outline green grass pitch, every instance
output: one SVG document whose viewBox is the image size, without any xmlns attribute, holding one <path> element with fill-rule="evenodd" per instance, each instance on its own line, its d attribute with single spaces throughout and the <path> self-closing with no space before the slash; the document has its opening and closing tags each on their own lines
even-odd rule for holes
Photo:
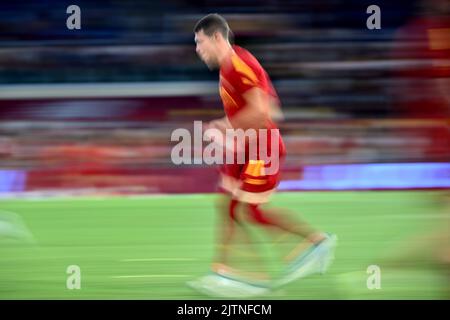
<svg viewBox="0 0 450 320">
<path fill-rule="evenodd" d="M 33 234 L 36 244 L 28 245 L 5 239 L 0 240 L 0 299 L 209 299 L 187 288 L 185 282 L 208 271 L 214 248 L 216 214 L 214 204 L 216 195 L 164 195 L 143 197 L 102 197 L 0 200 L 0 214 L 11 212 L 19 215 Z M 292 210 L 320 228 L 337 234 L 339 239 L 335 261 L 327 274 L 311 276 L 297 281 L 265 297 L 270 299 L 444 299 L 448 279 L 432 266 L 419 267 L 423 261 L 413 257 L 412 268 L 394 271 L 384 267 L 384 257 L 396 248 L 403 252 L 421 244 L 407 239 L 430 231 L 449 217 L 434 204 L 436 192 L 296 192 L 278 193 L 271 205 Z M 66 288 L 67 268 L 71 265 L 78 265 L 81 271 L 81 290 L 70 290 Z M 369 290 L 366 285 L 368 275 L 366 271 L 369 265 L 378 265 L 381 269 L 381 289 Z"/>
</svg>

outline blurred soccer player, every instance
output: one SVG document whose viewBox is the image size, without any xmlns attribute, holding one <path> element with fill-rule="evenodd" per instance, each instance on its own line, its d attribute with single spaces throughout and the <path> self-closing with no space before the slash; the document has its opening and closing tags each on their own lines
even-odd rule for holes
<svg viewBox="0 0 450 320">
<path fill-rule="evenodd" d="M 214 275 L 232 277 L 239 274 L 239 271 L 229 266 L 228 261 L 230 253 L 228 249 L 239 226 L 244 219 L 269 229 L 297 235 L 302 239 L 306 239 L 310 245 L 306 250 L 292 250 L 296 253 L 292 258 L 280 283 L 287 283 L 308 274 L 324 271 L 332 260 L 336 237 L 316 230 L 303 221 L 293 221 L 276 210 L 266 210 L 261 208 L 261 204 L 266 203 L 277 187 L 280 176 L 280 164 L 285 155 L 285 147 L 276 125 L 274 117 L 280 114 L 278 97 L 267 74 L 254 56 L 246 50 L 230 43 L 229 38 L 231 31 L 225 19 L 217 14 L 210 14 L 201 19 L 194 27 L 196 51 L 201 60 L 211 69 L 220 69 L 220 93 L 226 117 L 210 122 L 208 127 L 217 129 L 224 133 L 228 130 L 249 129 L 267 133 L 266 140 L 258 134 L 255 139 L 247 137 L 241 150 L 245 150 L 245 163 L 240 164 L 236 161 L 239 147 L 235 149 L 234 163 L 225 163 L 221 169 L 220 188 L 224 195 L 222 210 L 223 224 L 223 234 L 218 256 L 212 266 Z M 249 151 L 252 144 L 256 144 L 257 150 L 265 149 L 272 161 L 279 162 L 275 170 L 258 154 L 253 156 Z M 273 137 L 278 140 L 277 149 L 271 150 Z M 244 212 L 242 216 L 238 214 L 238 209 Z"/>
</svg>

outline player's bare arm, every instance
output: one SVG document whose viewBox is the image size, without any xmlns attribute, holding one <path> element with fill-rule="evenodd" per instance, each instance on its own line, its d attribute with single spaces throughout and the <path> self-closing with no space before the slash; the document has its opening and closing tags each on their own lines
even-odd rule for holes
<svg viewBox="0 0 450 320">
<path fill-rule="evenodd" d="M 225 116 L 219 119 L 216 119 L 208 123 L 206 128 L 212 128 L 220 130 L 223 133 L 227 132 L 226 131 L 226 129 L 231 129 L 232 127 L 230 122 L 227 116 Z"/>
<path fill-rule="evenodd" d="M 250 129 L 263 129 L 267 128 L 267 123 L 270 118 L 269 109 L 269 98 L 267 94 L 261 89 L 257 87 L 254 87 L 243 94 L 246 103 L 245 108 L 243 108 L 229 121 L 234 129 L 241 129 L 245 130 Z"/>
</svg>

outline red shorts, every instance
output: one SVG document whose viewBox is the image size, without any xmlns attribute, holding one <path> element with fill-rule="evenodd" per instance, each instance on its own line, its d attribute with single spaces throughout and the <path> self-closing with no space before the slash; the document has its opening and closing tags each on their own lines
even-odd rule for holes
<svg viewBox="0 0 450 320">
<path fill-rule="evenodd" d="M 272 154 L 269 150 L 270 157 L 270 161 L 266 162 L 257 156 L 252 159 L 248 156 L 248 149 L 246 152 L 245 163 L 239 163 L 224 164 L 220 169 L 220 181 L 219 186 L 222 191 L 230 194 L 239 201 L 249 203 L 263 203 L 268 202 L 270 197 L 276 189 L 280 179 L 280 169 L 285 157 L 285 146 L 280 136 L 279 138 L 279 146 L 277 154 Z M 267 148 L 270 148 L 270 142 L 269 140 Z"/>
</svg>

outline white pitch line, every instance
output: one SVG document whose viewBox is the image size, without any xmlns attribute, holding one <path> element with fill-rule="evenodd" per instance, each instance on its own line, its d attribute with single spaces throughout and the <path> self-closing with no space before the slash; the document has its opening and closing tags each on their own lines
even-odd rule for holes
<svg viewBox="0 0 450 320">
<path fill-rule="evenodd" d="M 168 274 L 159 274 L 161 275 L 155 274 L 151 274 L 153 275 L 130 275 L 116 276 L 112 276 L 112 278 L 117 278 L 115 279 L 124 278 L 182 278 L 191 277 L 190 275 L 186 275 Z"/>
<path fill-rule="evenodd" d="M 190 258 L 144 258 L 140 259 L 124 259 L 119 261 L 126 262 L 146 262 L 165 261 L 172 261 L 170 262 L 179 261 L 195 261 L 198 259 Z"/>
</svg>

